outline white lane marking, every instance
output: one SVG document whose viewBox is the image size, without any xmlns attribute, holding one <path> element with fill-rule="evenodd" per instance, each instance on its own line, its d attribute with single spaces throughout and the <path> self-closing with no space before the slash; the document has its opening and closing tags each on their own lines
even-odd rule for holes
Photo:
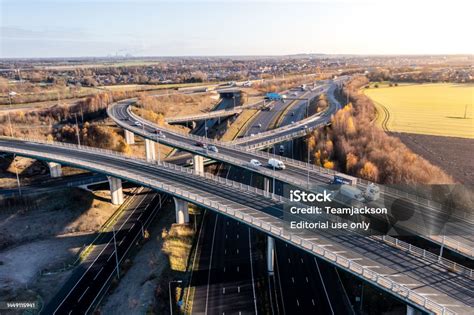
<svg viewBox="0 0 474 315">
<path fill-rule="evenodd" d="M 219 217 L 217 214 L 216 218 L 213 233 L 211 249 L 209 267 L 208 277 L 207 286 L 206 297 L 205 314 L 209 313 L 208 312 L 208 303 L 209 297 L 210 279 L 212 267 L 212 261 L 214 244 L 215 236 L 216 231 L 217 223 Z"/>
<path fill-rule="evenodd" d="M 314 299 L 311 299 L 313 306 L 315 306 L 315 302 Z"/>
<path fill-rule="evenodd" d="M 237 272 L 241 271 L 240 270 L 238 265 L 237 268 Z"/>
<path fill-rule="evenodd" d="M 334 315 L 335 314 L 333 309 L 332 306 L 331 302 L 329 298 L 328 292 L 327 292 L 325 284 L 321 274 L 319 266 L 316 258 L 314 256 L 314 261 L 316 265 L 318 272 L 318 273 L 320 277 L 322 285 L 323 283 L 323 288 L 332 314 Z"/>
<path fill-rule="evenodd" d="M 293 283 L 295 283 L 295 281 L 294 277 L 291 277 Z"/>
<path fill-rule="evenodd" d="M 79 296 L 78 302 L 80 302 L 82 298 L 83 298 L 87 291 L 88 291 L 89 287 L 88 286 L 80 297 Z"/>
<path fill-rule="evenodd" d="M 192 282 L 193 284 L 192 280 L 194 271 L 192 267 L 191 272 L 191 274 L 188 288 L 186 298 L 186 305 L 189 298 L 190 286 Z M 201 238 L 201 234 L 203 226 L 202 221 L 201 223 L 198 236 L 198 240 L 196 246 L 196 248 L 199 248 L 199 243 Z M 197 249 L 194 254 L 193 263 L 193 267 L 196 265 L 197 251 L 198 253 Z M 204 219 L 206 212 L 205 212 L 202 219 Z M 192 306 L 191 309 L 192 311 Z"/>
<path fill-rule="evenodd" d="M 101 268 L 98 272 L 93 279 L 93 280 L 97 280 L 96 279 L 99 275 L 103 269 L 103 267 L 101 267 Z"/>
<path fill-rule="evenodd" d="M 54 314 L 55 314 L 64 302 L 82 279 L 85 275 L 95 263 L 99 257 L 100 257 L 107 246 L 111 243 L 112 239 L 110 239 L 107 244 L 103 247 L 100 253 L 96 257 L 92 263 L 82 275 L 79 279 L 61 302 L 53 313 Z M 119 229 L 120 231 L 123 226 L 135 212 L 138 207 L 145 199 L 145 197 L 143 197 L 140 201 L 138 205 L 132 210 L 130 214 L 122 224 Z M 130 200 L 134 200 L 132 198 L 136 196 L 135 194 Z M 132 202 L 130 201 L 129 205 Z"/>
<path fill-rule="evenodd" d="M 238 250 L 237 248 L 236 253 L 239 254 L 239 249 Z"/>
<path fill-rule="evenodd" d="M 223 295 L 225 295 L 225 290 L 226 288 L 224 286 L 223 291 Z"/>
<path fill-rule="evenodd" d="M 291 264 L 291 261 L 289 257 L 288 259 L 288 263 Z"/>
<path fill-rule="evenodd" d="M 239 234 L 237 234 L 237 239 L 239 239 Z"/>
<path fill-rule="evenodd" d="M 309 281 L 308 277 L 305 277 L 307 283 L 309 283 Z"/>
<path fill-rule="evenodd" d="M 299 307 L 300 305 L 299 301 L 300 300 L 296 299 L 297 306 Z"/>
<path fill-rule="evenodd" d="M 303 258 L 300 258 L 302 264 L 304 264 L 304 262 Z"/>
<path fill-rule="evenodd" d="M 253 263 L 252 254 L 251 235 L 250 228 L 248 228 L 249 239 L 249 243 L 250 261 L 250 265 L 252 280 L 252 287 L 254 299 L 255 313 L 256 314 L 258 313 L 257 308 L 257 301 L 256 297 L 255 284 L 253 270 Z"/>
<path fill-rule="evenodd" d="M 240 286 L 237 287 L 238 293 L 240 293 Z"/>
</svg>

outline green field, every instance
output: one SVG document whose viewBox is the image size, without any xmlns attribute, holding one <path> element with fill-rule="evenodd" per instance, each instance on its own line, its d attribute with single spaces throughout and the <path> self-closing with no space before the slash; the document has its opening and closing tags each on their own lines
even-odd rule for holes
<svg viewBox="0 0 474 315">
<path fill-rule="evenodd" d="M 377 88 L 364 89 L 364 93 L 374 101 L 377 109 L 377 122 L 384 130 L 409 133 L 470 138 L 474 138 L 474 121 L 473 116 L 474 84 L 414 84 L 394 87 L 384 86 Z"/>
</svg>

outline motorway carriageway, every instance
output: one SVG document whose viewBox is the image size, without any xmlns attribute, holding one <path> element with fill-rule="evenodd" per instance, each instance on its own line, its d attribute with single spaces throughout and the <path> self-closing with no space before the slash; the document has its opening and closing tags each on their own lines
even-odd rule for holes
<svg viewBox="0 0 474 315">
<path fill-rule="evenodd" d="M 195 146 L 196 141 L 188 136 L 183 135 L 170 132 L 162 128 L 164 134 L 166 134 L 166 139 L 159 139 L 160 142 L 167 144 L 167 140 L 173 140 L 189 147 L 181 147 L 180 149 L 205 156 L 218 161 L 235 164 L 235 160 L 228 160 L 230 158 L 239 160 L 243 168 L 272 177 L 285 183 L 292 184 L 293 180 L 300 182 L 299 187 L 305 188 L 307 182 L 314 184 L 327 184 L 331 178 L 331 175 L 321 173 L 315 170 L 309 170 L 302 166 L 290 163 L 286 163 L 286 170 L 273 172 L 266 167 L 252 168 L 247 163 L 252 159 L 257 159 L 265 166 L 267 162 L 267 158 L 259 155 L 255 152 L 238 149 L 222 145 L 216 144 L 219 149 L 219 154 L 214 154 L 209 151 L 206 152 L 202 149 Z M 110 107 L 110 115 L 115 118 L 116 122 L 121 125 L 127 126 L 127 128 L 138 134 L 145 132 L 155 134 L 156 126 L 146 121 L 141 128 L 137 128 L 132 125 L 134 120 L 127 111 L 128 106 L 134 101 L 127 100 L 117 103 Z M 468 245 L 474 244 L 471 236 L 472 224 L 466 221 L 460 220 L 454 225 L 448 225 L 449 231 L 446 232 L 450 237 Z M 429 218 L 424 218 L 430 221 L 434 229 L 438 228 L 440 230 L 445 224 L 444 220 L 436 213 L 439 210 L 415 203 L 413 204 Z M 318 121 L 319 124 L 330 119 L 330 114 L 335 112 L 341 106 L 333 96 L 335 85 L 333 84 L 329 89 L 328 95 L 329 105 L 328 111 L 321 115 L 322 120 Z M 399 199 L 399 196 L 388 193 L 381 196 L 389 200 Z M 315 97 L 324 91 L 325 85 L 316 89 L 317 93 L 311 96 Z M 275 194 L 281 194 L 280 187 L 276 185 Z M 169 145 L 176 146 L 176 142 Z M 359 187 L 364 190 L 366 188 L 361 186 Z M 425 239 L 430 240 L 427 235 Z M 285 131 L 286 134 L 291 131 Z"/>
<path fill-rule="evenodd" d="M 282 203 L 245 190 L 186 172 L 129 158 L 125 159 L 110 155 L 106 155 L 101 152 L 90 151 L 82 147 L 80 151 L 74 147 L 42 144 L 13 140 L 0 139 L 1 150 L 7 152 L 14 152 L 18 154 L 36 158 L 48 157 L 56 162 L 82 168 L 87 168 L 86 163 L 94 166 L 92 170 L 97 171 L 109 168 L 110 175 L 125 178 L 141 178 L 140 184 L 147 185 L 147 178 L 151 178 L 176 189 L 182 189 L 192 194 L 213 200 L 216 204 L 225 205 L 255 218 L 276 224 L 282 223 L 279 218 L 282 214 Z M 317 240 L 319 246 L 325 246 L 332 252 L 337 252 L 348 259 L 357 260 L 357 264 L 370 268 L 375 268 L 377 273 L 381 273 L 388 278 L 395 274 L 400 276 L 392 279 L 422 295 L 429 293 L 428 299 L 436 301 L 441 304 L 447 305 L 451 309 L 459 311 L 470 309 L 474 306 L 474 283 L 469 277 L 454 273 L 450 273 L 447 268 L 439 264 L 424 260 L 371 238 L 361 237 L 355 234 L 348 235 L 332 236 L 320 233 L 310 233 L 306 231 L 291 232 L 301 237 L 313 241 Z M 164 185 L 163 192 L 169 192 Z M 75 161 L 68 161 L 71 157 Z"/>
<path fill-rule="evenodd" d="M 111 278 L 116 276 L 116 255 L 113 238 L 113 232 L 109 231 L 104 233 L 87 257 L 74 271 L 71 276 L 52 300 L 43 309 L 42 314 L 83 314 L 92 312 L 108 288 Z M 142 232 L 151 222 L 160 209 L 160 195 L 148 188 L 136 188 L 136 194 L 127 199 L 123 212 L 114 225 L 118 259 L 120 263 L 136 242 L 142 238 Z"/>
</svg>

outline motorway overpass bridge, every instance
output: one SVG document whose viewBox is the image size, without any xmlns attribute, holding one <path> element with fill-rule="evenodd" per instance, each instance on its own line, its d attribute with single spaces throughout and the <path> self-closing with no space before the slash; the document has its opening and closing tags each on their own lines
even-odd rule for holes
<svg viewBox="0 0 474 315">
<path fill-rule="evenodd" d="M 125 129 L 126 139 L 133 139 L 135 134 L 145 138 L 147 161 L 155 161 L 154 142 L 158 142 L 189 153 L 193 154 L 195 170 L 199 171 L 203 169 L 202 160 L 198 156 L 236 166 L 261 175 L 273 182 L 277 181 L 303 189 L 311 189 L 314 184 L 326 184 L 338 173 L 314 165 L 286 158 L 278 157 L 285 162 L 286 169 L 281 171 L 272 170 L 265 167 L 254 167 L 248 162 L 252 159 L 259 160 L 263 166 L 272 155 L 268 153 L 256 150 L 276 143 L 304 135 L 309 131 L 329 122 L 331 117 L 341 106 L 332 93 L 337 86 L 333 85 L 318 90 L 310 97 L 314 97 L 320 93 L 328 91 L 329 108 L 324 112 L 294 124 L 262 133 L 261 136 L 241 138 L 247 142 L 225 143 L 208 138 L 174 132 L 145 120 L 132 112 L 130 106 L 134 100 L 126 100 L 111 105 L 108 109 L 108 115 L 120 126 Z M 445 247 L 469 258 L 474 258 L 474 242 L 472 238 L 472 217 L 461 217 L 455 225 L 450 227 L 453 237 L 422 234 L 421 236 L 435 243 L 442 243 Z M 440 226 L 445 223 L 437 216 L 442 210 L 443 206 L 431 200 L 389 188 L 382 187 L 382 197 L 394 199 L 399 198 L 407 199 L 422 212 L 432 215 L 430 220 Z M 196 146 L 196 142 L 211 144 L 218 148 L 218 153 Z M 358 179 L 358 187 L 363 191 L 371 183 Z M 416 226 L 406 226 L 413 231 L 418 231 Z M 140 121 L 140 127 L 134 125 L 134 121 Z M 277 190 L 273 192 L 283 194 Z M 158 129 L 161 134 L 156 134 Z"/>
<path fill-rule="evenodd" d="M 205 173 L 162 162 L 150 163 L 144 160 L 134 159 L 115 152 L 67 144 L 20 140 L 8 138 L 0 138 L 0 151 L 84 169 L 109 176 L 111 189 L 120 197 L 120 180 L 126 180 L 173 196 L 177 203 L 177 222 L 185 223 L 187 219 L 187 208 L 183 203 L 188 202 L 232 218 L 261 231 L 273 238 L 278 238 L 327 261 L 384 290 L 403 300 L 409 305 L 408 313 L 412 314 L 414 308 L 438 314 L 465 314 L 471 312 L 474 305 L 474 283 L 472 273 L 454 272 L 444 264 L 399 248 L 374 237 L 366 237 L 351 233 L 338 236 L 301 230 L 290 230 L 281 218 L 283 214 L 284 197 Z M 272 259 L 272 241 L 268 246 L 268 260 Z M 270 269 L 273 262 L 269 261 Z"/>
</svg>

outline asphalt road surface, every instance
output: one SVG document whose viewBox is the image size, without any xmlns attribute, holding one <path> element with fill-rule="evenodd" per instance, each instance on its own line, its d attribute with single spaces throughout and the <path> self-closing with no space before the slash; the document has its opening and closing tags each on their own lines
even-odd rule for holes
<svg viewBox="0 0 474 315">
<path fill-rule="evenodd" d="M 42 314 L 80 314 L 91 313 L 99 299 L 105 292 L 108 287 L 111 278 L 117 275 L 116 264 L 116 260 L 121 261 L 126 256 L 128 252 L 142 236 L 143 227 L 147 227 L 160 208 L 160 196 L 149 189 L 145 189 L 139 188 L 139 192 L 131 200 L 127 202 L 126 208 L 114 227 L 115 231 L 115 239 L 113 232 L 104 233 L 85 260 L 77 267 L 72 275 L 59 292 L 43 309 Z"/>
</svg>

